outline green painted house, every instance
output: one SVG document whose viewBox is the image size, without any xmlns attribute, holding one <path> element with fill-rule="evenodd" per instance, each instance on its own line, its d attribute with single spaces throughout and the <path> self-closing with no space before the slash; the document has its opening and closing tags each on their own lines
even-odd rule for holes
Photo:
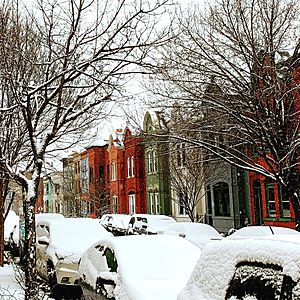
<svg viewBox="0 0 300 300">
<path fill-rule="evenodd" d="M 145 166 L 146 180 L 147 202 L 147 213 L 152 214 L 157 214 L 172 215 L 172 206 L 170 194 L 169 169 L 169 145 L 165 137 L 156 136 L 161 134 L 165 134 L 167 129 L 164 126 L 159 112 L 152 113 L 146 112 L 144 119 L 143 128 L 145 135 L 144 141 L 145 143 Z"/>
</svg>

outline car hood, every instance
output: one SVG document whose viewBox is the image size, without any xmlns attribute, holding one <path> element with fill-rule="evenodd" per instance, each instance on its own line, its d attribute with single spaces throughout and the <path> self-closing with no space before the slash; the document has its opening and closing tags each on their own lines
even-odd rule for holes
<svg viewBox="0 0 300 300">
<path fill-rule="evenodd" d="M 129 300 L 172 300 L 176 299 L 179 292 L 183 289 L 187 282 L 188 278 L 184 279 L 152 279 L 127 279 L 122 282 L 120 286 L 117 286 L 115 290 L 116 294 L 116 299 Z"/>
</svg>

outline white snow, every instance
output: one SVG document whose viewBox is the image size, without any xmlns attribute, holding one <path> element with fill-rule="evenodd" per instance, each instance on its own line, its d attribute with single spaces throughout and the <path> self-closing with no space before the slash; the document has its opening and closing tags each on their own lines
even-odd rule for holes
<svg viewBox="0 0 300 300">
<path fill-rule="evenodd" d="M 13 269 L 12 264 L 6 264 L 2 267 L 0 267 L 0 299 L 7 300 L 13 299 L 16 300 L 23 300 L 24 298 L 24 292 L 19 284 L 15 278 L 14 270 Z"/>
<path fill-rule="evenodd" d="M 208 243 L 213 241 L 222 240 L 223 238 L 219 232 L 214 228 L 210 225 L 201 223 L 183 222 L 178 222 L 173 224 L 172 224 L 166 229 L 165 234 L 171 235 L 180 236 L 190 241 L 201 249 Z"/>
<path fill-rule="evenodd" d="M 199 260 L 185 288 L 182 290 L 177 299 L 180 300 L 221 300 L 225 299 L 226 292 L 229 284 L 234 274 L 236 265 L 241 262 L 258 262 L 277 265 L 282 267 L 284 274 L 289 275 L 296 283 L 300 278 L 300 241 L 295 243 L 295 239 L 290 237 L 294 242 L 289 242 L 287 236 L 285 241 L 277 240 L 270 238 L 264 239 L 260 238 L 254 239 L 235 240 L 225 239 L 223 241 L 209 244 L 204 247 Z"/>
<path fill-rule="evenodd" d="M 10 235 L 19 225 L 19 218 L 14 211 L 10 210 L 5 220 L 4 227 L 4 240 L 6 244 L 7 242 L 8 244 Z"/>
<path fill-rule="evenodd" d="M 63 257 L 72 259 L 74 261 L 78 261 L 85 250 L 96 241 L 103 237 L 108 237 L 112 235 L 104 229 L 100 224 L 98 219 L 84 218 L 55 218 L 41 221 L 37 224 L 47 225 L 50 229 L 50 246 L 48 247 L 48 251 L 54 251 L 58 257 Z"/>
<path fill-rule="evenodd" d="M 79 268 L 79 273 L 86 283 L 95 288 L 97 276 L 101 275 L 105 272 L 109 271 L 102 252 L 108 247 L 113 250 L 118 264 L 117 273 L 109 273 L 116 283 L 114 294 L 116 300 L 161 300 L 175 300 L 179 292 L 185 285 L 201 253 L 200 249 L 184 239 L 178 237 L 163 235 L 156 235 L 152 236 L 144 235 L 137 235 L 133 236 L 124 236 L 101 240 L 89 248 L 83 255 Z M 106 246 L 101 249 L 100 245 Z"/>
</svg>

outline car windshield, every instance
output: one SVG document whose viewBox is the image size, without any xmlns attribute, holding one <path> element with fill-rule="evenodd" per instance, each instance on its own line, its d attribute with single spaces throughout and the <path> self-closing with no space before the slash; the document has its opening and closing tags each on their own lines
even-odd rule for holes
<svg viewBox="0 0 300 300">
<path fill-rule="evenodd" d="M 300 293 L 299 286 L 288 276 L 284 275 L 282 268 L 276 265 L 259 263 L 242 262 L 236 267 L 236 271 L 233 278 L 230 283 L 226 295 L 225 299 L 245 299 L 246 296 L 251 297 L 249 296 L 255 297 L 254 299 L 299 299 Z M 281 298 L 284 294 L 287 298 Z"/>
</svg>

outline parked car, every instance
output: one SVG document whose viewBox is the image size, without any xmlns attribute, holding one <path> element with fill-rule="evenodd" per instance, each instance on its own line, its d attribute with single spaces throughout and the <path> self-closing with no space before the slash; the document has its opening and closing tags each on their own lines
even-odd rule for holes
<svg viewBox="0 0 300 300">
<path fill-rule="evenodd" d="M 128 225 L 131 217 L 130 215 L 122 214 L 106 214 L 101 217 L 100 222 L 102 226 L 115 235 L 125 235 L 128 229 Z"/>
<path fill-rule="evenodd" d="M 164 232 L 170 224 L 176 223 L 176 221 L 171 217 L 164 215 L 141 214 L 133 214 L 130 219 L 127 232 L 129 233 L 127 234 L 160 234 L 164 233 Z"/>
<path fill-rule="evenodd" d="M 107 232 L 100 224 L 99 220 L 87 218 L 71 218 L 55 219 L 55 218 L 38 222 L 36 229 L 37 243 L 37 249 L 36 266 L 38 274 L 44 279 L 47 280 L 51 289 L 51 297 L 55 299 L 60 299 L 68 296 L 70 292 L 74 295 L 80 296 L 81 292 L 81 288 L 78 284 L 78 262 L 83 252 L 93 243 L 103 237 L 109 237 L 113 235 Z"/>
<path fill-rule="evenodd" d="M 199 260 L 185 288 L 179 294 L 177 300 L 221 300 L 228 299 L 232 300 L 243 299 L 273 300 L 278 299 L 300 299 L 300 243 L 291 238 L 291 241 L 285 240 L 286 241 L 258 238 L 257 239 L 237 240 L 224 239 L 218 243 L 210 243 L 205 246 L 202 252 Z"/>
<path fill-rule="evenodd" d="M 168 227 L 164 233 L 168 235 L 173 235 L 185 238 L 197 246 L 201 249 L 209 242 L 219 241 L 223 239 L 222 235 L 213 227 L 207 224 L 200 223 L 184 222 L 179 222 L 172 224 Z"/>
<path fill-rule="evenodd" d="M 82 256 L 79 266 L 80 283 L 82 287 L 85 300 L 102 299 L 102 294 L 111 299 L 152 300 L 175 300 L 177 295 L 187 282 L 195 265 L 199 258 L 201 250 L 191 243 L 181 238 L 172 236 L 156 235 L 151 236 L 143 235 L 135 235 L 131 236 L 122 236 L 111 239 L 103 239 L 97 242 L 88 249 Z"/>
<path fill-rule="evenodd" d="M 225 238 L 228 239 L 240 239 L 259 238 L 257 237 L 265 238 L 269 236 L 278 236 L 282 237 L 287 235 L 290 236 L 295 236 L 295 237 L 300 239 L 300 233 L 296 230 L 284 227 L 270 226 L 248 226 L 237 230 Z"/>
<path fill-rule="evenodd" d="M 18 251 L 20 258 L 21 262 L 22 262 L 25 254 L 24 246 L 25 240 L 25 223 L 24 218 L 20 218 L 19 223 L 18 227 L 17 225 L 18 230 L 16 230 L 13 234 L 13 239 L 17 239 L 19 242 L 19 247 Z M 57 219 L 64 219 L 65 217 L 60 213 L 37 213 L 39 214 L 35 214 L 35 224 L 37 225 L 39 221 Z"/>
</svg>

